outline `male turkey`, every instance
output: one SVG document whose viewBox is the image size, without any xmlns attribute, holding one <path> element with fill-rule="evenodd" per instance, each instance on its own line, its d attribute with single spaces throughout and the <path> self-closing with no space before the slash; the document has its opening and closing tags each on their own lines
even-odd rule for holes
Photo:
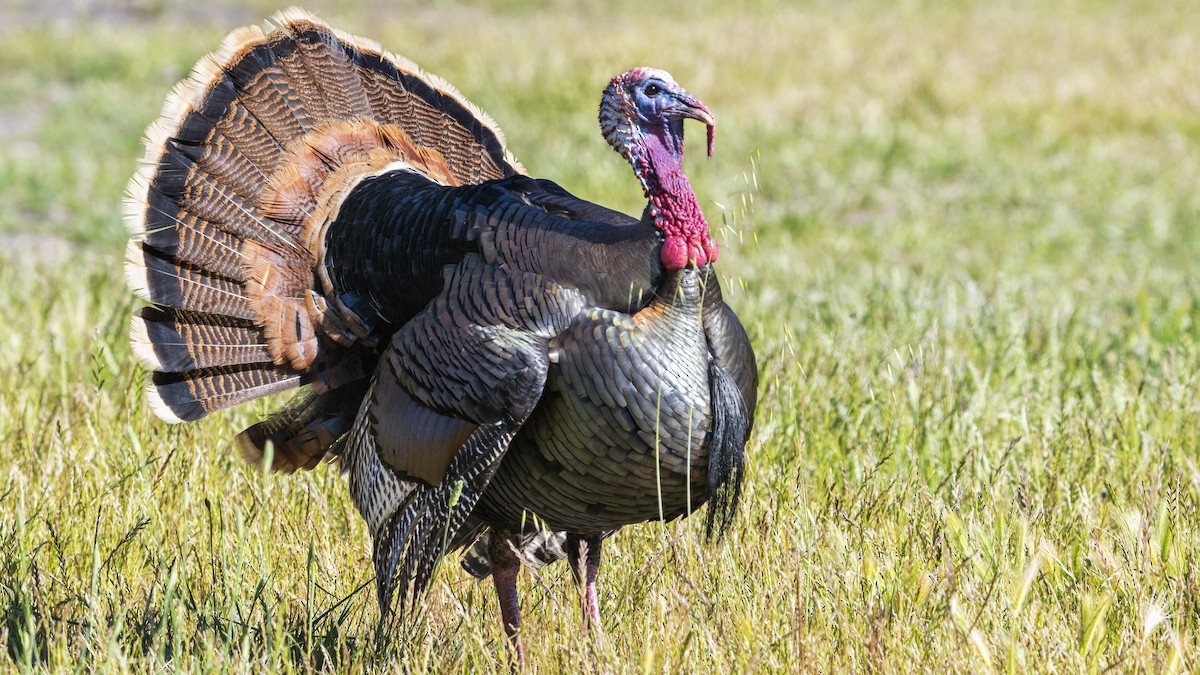
<svg viewBox="0 0 1200 675">
<path fill-rule="evenodd" d="M 277 14 L 269 34 L 253 27 L 236 30 L 169 95 L 161 117 L 147 131 L 145 166 L 131 179 L 125 220 L 132 233 L 126 270 L 131 288 L 151 303 L 132 319 L 132 350 L 153 373 L 147 398 L 156 414 L 168 422 L 188 421 L 266 395 L 306 386 L 306 392 L 238 437 L 247 456 L 283 471 L 313 468 L 326 456 L 339 458 L 356 504 L 372 531 L 380 612 L 390 611 L 394 587 L 416 599 L 445 551 L 475 546 L 463 565 L 495 580 L 508 633 L 515 638 L 519 622 L 515 582 L 520 560 L 544 563 L 566 555 L 587 586 L 587 617 L 598 623 L 595 583 L 601 540 L 621 525 L 687 514 L 709 500 L 709 533 L 727 527 L 739 497 L 743 450 L 757 398 L 754 355 L 738 319 L 724 303 L 711 264 L 718 252 L 682 167 L 684 118 L 708 125 L 710 154 L 715 122 L 708 109 L 662 71 L 638 67 L 613 79 L 603 94 L 599 118 L 605 139 L 631 164 L 650 201 L 640 221 L 577 198 L 550 181 L 527 178 L 492 121 L 446 83 L 369 41 L 333 30 L 299 8 Z"/>
</svg>

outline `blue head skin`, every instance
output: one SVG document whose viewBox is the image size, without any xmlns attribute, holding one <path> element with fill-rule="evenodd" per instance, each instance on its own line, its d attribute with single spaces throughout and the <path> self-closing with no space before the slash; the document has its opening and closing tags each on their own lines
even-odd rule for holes
<svg viewBox="0 0 1200 675">
<path fill-rule="evenodd" d="M 715 118 L 705 105 L 676 83 L 668 72 L 640 66 L 612 79 L 605 91 L 601 102 L 599 116 L 602 133 L 611 146 L 629 162 L 649 201 L 649 209 L 664 237 L 660 259 L 669 270 L 678 270 L 690 265 L 699 266 L 715 260 L 718 252 L 692 188 L 682 170 L 684 143 L 683 120 L 692 119 L 705 123 L 708 131 L 708 155 L 712 154 L 715 137 Z"/>
</svg>

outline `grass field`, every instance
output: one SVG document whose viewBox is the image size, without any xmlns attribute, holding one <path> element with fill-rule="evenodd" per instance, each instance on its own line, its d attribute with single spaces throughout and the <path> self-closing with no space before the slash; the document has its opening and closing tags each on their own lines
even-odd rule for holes
<svg viewBox="0 0 1200 675">
<path fill-rule="evenodd" d="M 1174 672 L 1200 669 L 1200 254 L 1200 16 L 1188 2 L 906 3 L 697 2 L 657 10 L 637 2 L 437 4 L 316 0 L 308 6 L 336 26 L 371 37 L 450 80 L 498 121 L 526 168 L 588 198 L 635 213 L 641 208 L 638 186 L 595 130 L 598 94 L 611 75 L 643 62 L 668 69 L 718 115 L 717 155 L 706 161 L 695 133 L 686 165 L 724 250 L 718 267 L 759 354 L 764 382 L 742 512 L 724 545 L 704 546 L 701 520 L 626 528 L 607 547 L 600 588 L 607 640 L 595 650 L 585 642 L 570 572 L 561 565 L 522 579 L 530 671 L 553 672 L 949 671 Z M 148 410 L 125 337 L 134 303 L 122 281 L 120 195 L 140 153 L 139 139 L 170 87 L 233 26 L 260 22 L 279 7 L 265 2 L 14 2 L 0 8 L 0 566 L 0 670 L 361 671 L 409 667 L 417 671 L 506 670 L 508 661 L 492 588 L 445 564 L 422 614 L 388 644 L 378 644 L 367 533 L 334 466 L 295 476 L 266 475 L 239 460 L 230 438 L 269 409 L 265 403 L 179 428 L 159 423 Z"/>
</svg>

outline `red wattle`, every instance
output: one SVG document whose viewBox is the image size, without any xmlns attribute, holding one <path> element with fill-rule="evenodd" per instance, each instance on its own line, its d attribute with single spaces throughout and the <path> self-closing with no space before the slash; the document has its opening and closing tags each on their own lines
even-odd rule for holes
<svg viewBox="0 0 1200 675">
<path fill-rule="evenodd" d="M 680 270 L 687 266 L 688 262 L 688 247 L 686 241 L 681 237 L 673 236 L 665 239 L 660 252 L 660 259 L 664 266 L 669 270 Z"/>
</svg>

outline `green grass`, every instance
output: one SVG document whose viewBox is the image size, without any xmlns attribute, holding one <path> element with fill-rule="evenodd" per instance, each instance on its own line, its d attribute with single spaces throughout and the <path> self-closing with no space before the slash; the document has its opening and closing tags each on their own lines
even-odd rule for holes
<svg viewBox="0 0 1200 675">
<path fill-rule="evenodd" d="M 564 565 L 522 579 L 530 669 L 542 671 L 865 671 L 1183 671 L 1200 669 L 1200 230 L 1200 19 L 1189 2 L 1139 5 L 1083 0 L 1063 3 L 855 3 L 709 2 L 654 11 L 637 3 L 436 6 L 318 1 L 310 6 L 335 25 L 373 38 L 447 78 L 497 119 L 526 167 L 594 200 L 637 213 L 639 188 L 595 130 L 595 104 L 608 77 L 638 62 L 665 67 L 712 108 L 720 121 L 716 157 L 704 161 L 697 133 L 686 165 L 723 247 L 720 269 L 761 359 L 763 386 L 742 512 L 723 546 L 703 546 L 701 521 L 625 528 L 607 547 L 600 588 L 607 640 L 594 651 L 583 638 L 577 596 Z M 265 18 L 275 7 L 149 2 L 51 21 L 47 3 L 17 2 L 0 17 L 0 309 L 0 609 L 3 668 L 237 670 L 505 670 L 507 657 L 492 589 L 446 564 L 420 617 L 379 647 L 367 535 L 334 466 L 295 476 L 266 475 L 240 462 L 229 438 L 268 409 L 265 403 L 184 427 L 167 427 L 149 414 L 125 338 L 132 301 L 121 278 L 120 193 L 140 154 L 138 140 L 170 86 L 231 27 Z"/>
</svg>

